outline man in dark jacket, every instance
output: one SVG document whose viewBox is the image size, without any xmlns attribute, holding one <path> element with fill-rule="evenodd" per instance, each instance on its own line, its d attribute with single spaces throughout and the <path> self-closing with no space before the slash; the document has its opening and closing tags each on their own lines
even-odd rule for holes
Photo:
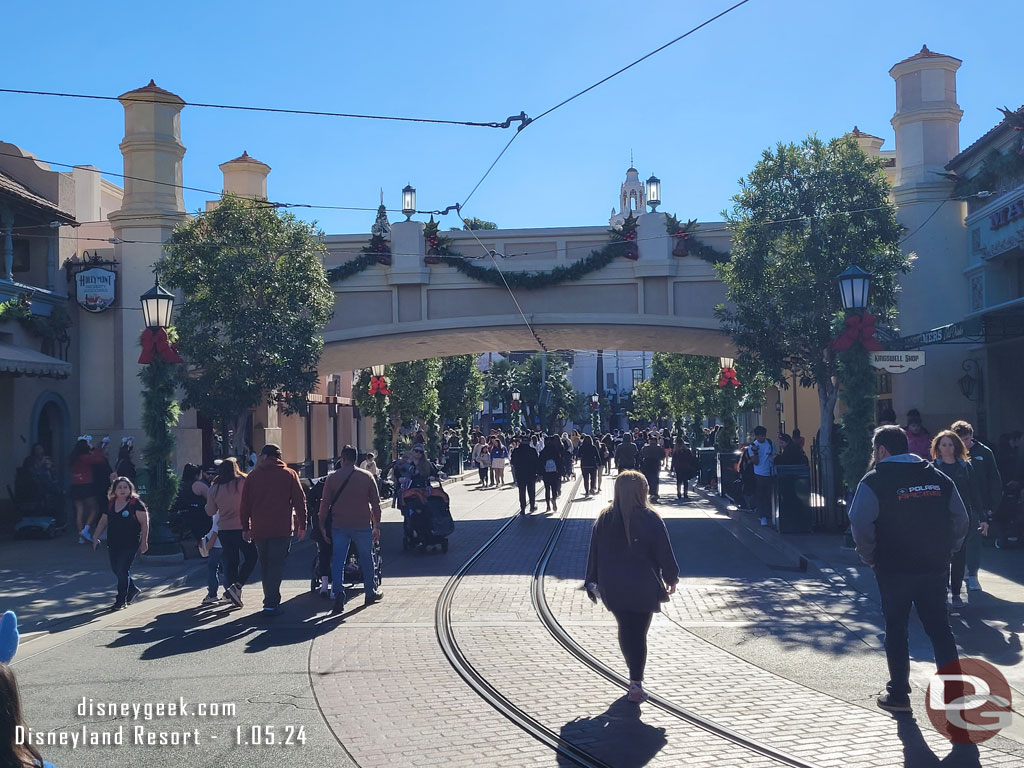
<svg viewBox="0 0 1024 768">
<path fill-rule="evenodd" d="M 255 543 L 259 557 L 264 595 L 263 613 L 269 616 L 278 614 L 281 599 L 280 589 L 285 561 L 289 553 L 294 530 L 300 542 L 305 536 L 306 520 L 305 497 L 297 474 L 282 461 L 281 448 L 269 443 L 263 447 L 258 465 L 248 476 L 242 490 L 240 505 L 240 518 L 244 537 Z"/>
<path fill-rule="evenodd" d="M 618 472 L 637 468 L 638 451 L 631 435 L 627 432 L 624 436 L 622 441 L 616 449 L 614 455 L 615 464 Z"/>
<path fill-rule="evenodd" d="M 980 591 L 981 587 L 978 578 L 982 550 L 981 543 L 981 536 L 987 536 L 994 513 L 998 509 L 1002 499 L 1003 488 L 1002 481 L 993 451 L 974 437 L 973 425 L 963 420 L 953 423 L 950 429 L 960 437 L 966 447 L 981 499 L 982 508 L 978 512 L 980 519 L 980 530 L 970 530 L 965 543 L 966 549 L 967 591 Z"/>
<path fill-rule="evenodd" d="M 661 466 L 665 457 L 664 450 L 656 437 L 650 436 L 641 449 L 641 464 L 643 473 L 648 481 L 650 492 L 650 499 L 656 503 L 659 499 L 659 483 Z"/>
<path fill-rule="evenodd" d="M 891 712 L 910 712 L 908 627 L 911 605 L 915 606 L 920 620 L 931 641 L 938 669 L 958 659 L 956 645 L 947 617 L 945 601 L 949 568 L 953 553 L 960 549 L 967 533 L 968 513 L 953 482 L 923 459 L 908 453 L 907 435 L 897 426 L 878 427 L 873 436 L 874 468 L 861 480 L 850 508 L 851 530 L 859 557 L 875 571 L 885 620 L 885 647 L 890 678 L 886 693 L 877 698 L 877 706 Z"/>
<path fill-rule="evenodd" d="M 515 481 L 519 491 L 520 509 L 520 514 L 525 514 L 526 508 L 526 499 L 528 494 L 531 512 L 536 510 L 535 486 L 537 478 L 540 473 L 540 460 L 537 452 L 526 439 L 521 439 L 518 445 L 511 453 L 510 460 Z"/>
</svg>

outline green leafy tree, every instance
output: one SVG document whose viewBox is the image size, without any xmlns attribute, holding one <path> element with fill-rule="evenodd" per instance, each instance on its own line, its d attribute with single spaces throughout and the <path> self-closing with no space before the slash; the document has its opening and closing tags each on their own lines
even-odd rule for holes
<svg viewBox="0 0 1024 768">
<path fill-rule="evenodd" d="M 443 421 L 450 420 L 459 424 L 462 447 L 468 447 L 471 423 L 474 415 L 477 411 L 484 391 L 484 376 L 477 366 L 475 355 L 468 354 L 449 357 L 441 359 L 439 386 L 439 404 L 440 414 Z"/>
<path fill-rule="evenodd" d="M 576 403 L 576 394 L 568 377 L 568 365 L 561 356 L 549 354 L 545 365 L 542 354 L 534 354 L 518 366 L 522 397 L 526 411 L 531 417 L 535 416 L 542 420 L 540 426 L 547 432 L 560 431 L 568 419 L 572 418 Z M 546 382 L 546 389 L 548 396 L 547 404 L 541 409 L 540 405 L 541 383 Z M 546 368 L 546 376 L 541 375 Z"/>
<path fill-rule="evenodd" d="M 666 402 L 662 394 L 661 387 L 651 380 L 637 382 L 632 391 L 629 408 L 627 412 L 630 419 L 642 422 L 645 428 L 650 422 L 659 422 L 666 413 Z"/>
<path fill-rule="evenodd" d="M 493 230 L 498 229 L 498 225 L 494 222 L 481 219 L 477 217 L 472 217 L 472 218 L 464 220 L 465 222 L 462 228 L 464 231 L 477 230 Z"/>
<path fill-rule="evenodd" d="M 397 458 L 399 438 L 403 427 L 410 429 L 417 427 L 423 429 L 426 442 L 425 447 L 430 458 L 437 459 L 440 450 L 439 401 L 438 388 L 442 363 L 437 357 L 393 364 L 386 367 L 386 377 L 391 394 L 388 398 L 388 407 L 391 430 L 391 459 Z"/>
<path fill-rule="evenodd" d="M 492 409 L 502 406 L 504 412 L 508 413 L 512 397 L 512 393 L 520 387 L 519 378 L 522 372 L 518 367 L 513 365 L 509 359 L 502 357 L 493 361 L 484 375 L 484 387 L 483 394 Z"/>
<path fill-rule="evenodd" d="M 854 263 L 872 273 L 872 303 L 882 321 L 893 319 L 898 275 L 909 271 L 912 261 L 899 250 L 900 232 L 881 160 L 868 158 L 849 136 L 825 142 L 811 136 L 800 144 L 779 145 L 774 151 L 767 150 L 750 174 L 742 180 L 731 211 L 726 213 L 732 234 L 731 259 L 715 267 L 727 288 L 728 305 L 720 306 L 716 313 L 742 353 L 775 380 L 782 380 L 784 370 L 794 372 L 802 385 L 817 387 L 822 427 L 818 435 L 822 458 L 822 483 L 828 508 L 834 509 L 835 470 L 831 444 L 835 405 L 840 385 L 837 355 L 828 344 L 834 336 L 834 321 L 841 305 L 836 277 Z"/>
<path fill-rule="evenodd" d="M 317 230 L 288 213 L 281 213 L 264 202 L 225 196 L 214 210 L 178 225 L 165 246 L 167 257 L 158 264 L 158 273 L 166 284 L 183 292 L 184 300 L 176 314 L 180 351 L 190 367 L 182 383 L 185 393 L 184 406 L 195 408 L 222 425 L 234 426 L 236 454 L 240 451 L 246 412 L 263 401 L 279 403 L 285 413 L 306 411 L 306 397 L 317 385 L 317 364 L 323 347 L 322 330 L 332 315 L 334 297 L 321 261 L 326 252 Z"/>
</svg>

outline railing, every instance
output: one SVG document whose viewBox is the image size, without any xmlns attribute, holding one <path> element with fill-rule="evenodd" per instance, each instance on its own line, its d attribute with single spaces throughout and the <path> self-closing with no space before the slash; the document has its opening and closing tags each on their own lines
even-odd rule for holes
<svg viewBox="0 0 1024 768">
<path fill-rule="evenodd" d="M 818 530 L 830 527 L 831 523 L 828 519 L 824 495 L 822 491 L 821 464 L 821 455 L 818 439 L 816 435 L 812 440 L 810 454 L 810 485 L 811 491 L 810 502 L 812 517 L 812 523 L 815 529 Z"/>
</svg>

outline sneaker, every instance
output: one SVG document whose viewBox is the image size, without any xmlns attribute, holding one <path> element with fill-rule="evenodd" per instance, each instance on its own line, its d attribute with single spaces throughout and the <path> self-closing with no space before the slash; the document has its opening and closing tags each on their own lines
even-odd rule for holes
<svg viewBox="0 0 1024 768">
<path fill-rule="evenodd" d="M 521 508 L 519 512 L 520 515 L 525 515 L 526 511 L 526 509 L 525 508 Z"/>
<path fill-rule="evenodd" d="M 198 542 L 198 550 L 201 557 L 206 558 L 209 556 L 208 542 L 208 538 L 204 535 Z"/>
<path fill-rule="evenodd" d="M 760 525 L 766 527 L 768 526 L 768 521 L 767 517 L 761 517 L 760 520 Z"/>
<path fill-rule="evenodd" d="M 344 593 L 340 593 L 335 596 L 332 608 L 332 613 L 336 614 L 340 614 L 344 612 L 345 598 Z"/>
<path fill-rule="evenodd" d="M 632 703 L 642 703 L 648 699 L 649 695 L 642 687 L 640 684 L 631 683 L 627 695 L 627 700 Z"/>
<path fill-rule="evenodd" d="M 364 605 L 368 606 L 378 602 L 383 599 L 383 592 L 378 591 L 367 594 L 364 598 Z"/>
<path fill-rule="evenodd" d="M 112 606 L 111 609 L 112 612 L 115 612 L 125 608 L 127 604 L 121 600 L 116 600 Z"/>
<path fill-rule="evenodd" d="M 977 576 L 970 576 L 970 574 L 967 578 L 967 587 L 968 591 L 982 591 L 979 581 Z"/>
<path fill-rule="evenodd" d="M 129 588 L 127 595 L 126 604 L 131 605 L 139 596 L 142 592 L 142 590 L 132 583 Z"/>
<path fill-rule="evenodd" d="M 959 594 L 952 596 L 950 603 L 950 607 L 955 609 L 964 607 L 964 602 Z"/>
<path fill-rule="evenodd" d="M 537 506 L 535 505 L 531 505 L 530 510 L 532 512 L 536 512 L 537 510 Z"/>
<path fill-rule="evenodd" d="M 80 538 L 86 542 L 92 542 L 92 535 L 90 531 L 90 526 L 86 525 L 79 534 Z"/>
<path fill-rule="evenodd" d="M 270 617 L 279 615 L 281 613 L 281 609 L 278 607 L 264 607 L 261 612 L 263 616 Z"/>
<path fill-rule="evenodd" d="M 326 599 L 330 597 L 330 591 L 328 587 L 321 587 L 319 590 L 319 597 Z"/>
<path fill-rule="evenodd" d="M 888 693 L 883 693 L 876 700 L 876 705 L 883 710 L 894 713 L 899 712 L 911 712 L 912 708 L 909 696 L 904 696 L 898 697 Z"/>
<path fill-rule="evenodd" d="M 220 599 L 215 595 L 208 595 L 202 600 L 201 605 L 210 605 L 219 603 Z"/>
<path fill-rule="evenodd" d="M 225 595 L 229 601 L 239 608 L 243 607 L 243 604 L 241 594 L 241 586 L 237 584 L 233 584 L 225 590 Z"/>
</svg>

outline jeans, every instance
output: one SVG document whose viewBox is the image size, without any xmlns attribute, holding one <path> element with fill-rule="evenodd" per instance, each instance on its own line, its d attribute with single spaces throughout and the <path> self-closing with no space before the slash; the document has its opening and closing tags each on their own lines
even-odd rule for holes
<svg viewBox="0 0 1024 768">
<path fill-rule="evenodd" d="M 526 506 L 527 495 L 528 495 L 531 510 L 536 508 L 536 491 L 535 487 L 536 479 L 534 478 L 527 480 L 523 478 L 517 480 L 520 506 L 521 510 L 525 510 Z"/>
<path fill-rule="evenodd" d="M 658 467 L 646 470 L 643 473 L 648 481 L 650 497 L 656 500 L 659 496 L 660 464 Z"/>
<path fill-rule="evenodd" d="M 545 492 L 545 501 L 548 506 L 555 504 L 560 493 L 561 485 L 561 477 L 557 471 L 555 472 L 545 472 L 543 476 Z"/>
<path fill-rule="evenodd" d="M 755 475 L 755 487 L 756 511 L 760 517 L 767 518 L 769 522 L 772 520 L 772 501 L 773 479 L 771 476 L 767 476 Z"/>
<path fill-rule="evenodd" d="M 688 496 L 689 488 L 689 479 L 685 479 L 677 472 L 676 478 L 677 496 L 681 495 L 685 497 Z"/>
<path fill-rule="evenodd" d="M 588 495 L 597 489 L 597 467 L 581 467 L 581 471 L 583 479 L 585 493 Z"/>
<path fill-rule="evenodd" d="M 275 609 L 279 607 L 281 600 L 280 587 L 283 576 L 284 564 L 289 553 L 292 541 L 292 536 L 268 537 L 254 539 L 261 565 L 262 581 L 264 596 L 263 609 Z"/>
<path fill-rule="evenodd" d="M 908 634 L 908 628 L 911 605 L 915 606 L 922 625 L 932 644 L 936 666 L 940 669 L 958 658 L 955 640 L 948 620 L 945 601 L 947 577 L 945 570 L 927 574 L 912 574 L 890 573 L 876 570 L 885 623 L 885 647 L 890 679 L 886 689 L 893 695 L 900 698 L 910 693 L 909 676 L 910 672 Z"/>
<path fill-rule="evenodd" d="M 628 669 L 631 682 L 639 682 L 643 680 L 647 656 L 647 634 L 653 618 L 653 613 L 632 611 L 613 611 L 618 627 L 618 637 L 619 645 Z"/>
<path fill-rule="evenodd" d="M 489 474 L 489 466 L 481 466 L 478 468 L 481 484 L 486 485 L 488 484 Z"/>
<path fill-rule="evenodd" d="M 257 547 L 252 543 L 245 541 L 241 530 L 221 530 L 218 534 L 218 539 L 222 545 L 225 564 L 225 581 L 227 585 L 237 584 L 242 585 L 246 584 L 254 569 L 258 559 Z M 240 557 L 245 559 L 239 568 Z"/>
<path fill-rule="evenodd" d="M 970 526 L 965 542 L 964 547 L 966 554 L 966 565 L 967 571 L 972 577 L 977 577 L 980 566 L 982 547 L 982 535 L 978 529 L 978 521 L 971 521 Z"/>
<path fill-rule="evenodd" d="M 117 602 L 121 603 L 125 602 L 129 591 L 133 591 L 135 585 L 130 574 L 130 570 L 138 549 L 138 543 L 130 546 L 118 547 L 109 547 L 108 552 L 111 569 L 117 578 L 118 583 L 117 590 Z"/>
<path fill-rule="evenodd" d="M 344 593 L 344 567 L 348 554 L 350 542 L 354 542 L 360 567 L 362 571 L 364 586 L 364 593 L 367 597 L 375 592 L 377 588 L 372 557 L 372 528 L 368 525 L 360 528 L 332 528 L 333 549 L 332 570 L 332 598 Z"/>
<path fill-rule="evenodd" d="M 226 575 L 223 565 L 223 547 L 214 547 L 209 550 L 208 563 L 208 596 L 213 597 L 217 597 L 222 578 Z M 233 583 L 224 578 L 224 587 Z"/>
</svg>

